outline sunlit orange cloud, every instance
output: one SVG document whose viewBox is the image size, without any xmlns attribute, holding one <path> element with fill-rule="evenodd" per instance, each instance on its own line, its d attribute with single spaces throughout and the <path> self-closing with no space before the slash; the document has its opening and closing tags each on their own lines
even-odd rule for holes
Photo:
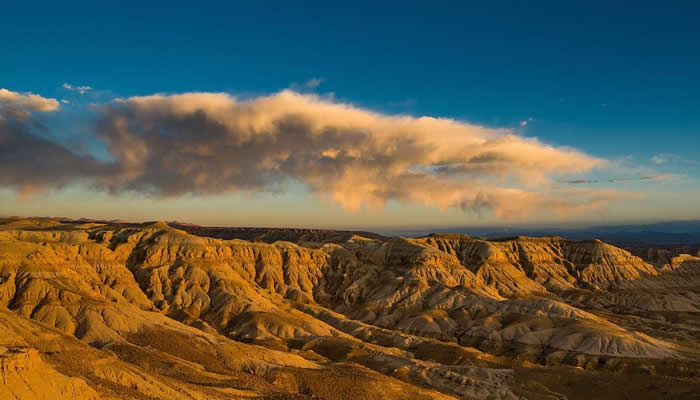
<svg viewBox="0 0 700 400">
<path fill-rule="evenodd" d="M 442 209 L 453 208 L 492 213 L 501 218 L 518 219 L 543 210 L 559 214 L 575 213 L 586 207 L 598 208 L 629 196 L 609 190 L 578 190 L 554 189 L 552 178 L 564 174 L 578 174 L 607 166 L 607 161 L 572 149 L 547 145 L 534 138 L 524 138 L 507 129 L 493 129 L 451 119 L 386 115 L 311 95 L 303 95 L 288 90 L 243 102 L 223 93 L 190 93 L 175 95 L 156 95 L 121 99 L 98 108 L 103 115 L 95 128 L 95 136 L 104 142 L 114 161 L 108 163 L 62 153 L 62 162 L 71 172 L 54 181 L 87 180 L 95 187 L 118 193 L 134 191 L 165 197 L 282 190 L 288 182 L 302 182 L 315 194 L 338 203 L 348 210 L 357 211 L 365 206 L 381 210 L 391 200 Z M 52 181 L 39 182 L 35 179 L 31 186 L 55 186 Z M 0 177 L 0 184 L 12 185 L 11 179 Z"/>
<path fill-rule="evenodd" d="M 0 87 L 0 118 L 3 118 L 3 115 L 21 119 L 27 119 L 32 111 L 45 112 L 56 111 L 59 107 L 59 102 L 55 99 L 49 98 L 45 98 L 39 95 L 28 93 L 22 93 L 11 91 Z"/>
<path fill-rule="evenodd" d="M 564 193 L 548 193 L 541 190 L 549 185 L 553 174 L 585 172 L 606 165 L 606 161 L 572 149 L 553 147 L 532 138 L 523 138 L 508 130 L 488 128 L 450 119 L 385 115 L 314 96 L 284 91 L 277 94 L 239 103 L 235 97 L 218 93 L 191 93 L 171 96 L 159 95 L 122 99 L 104 109 L 105 117 L 97 131 L 120 164 L 120 173 L 106 180 L 105 184 L 117 191 L 126 190 L 153 191 L 162 196 L 177 196 L 185 193 L 212 194 L 239 190 L 254 191 L 265 190 L 287 180 L 297 180 L 306 183 L 312 192 L 333 200 L 349 210 L 360 210 L 364 205 L 381 209 L 390 199 L 438 208 L 487 209 L 498 215 L 517 216 L 541 208 L 580 208 L 581 199 L 601 198 L 592 190 L 573 200 Z M 608 193 L 604 198 L 614 201 Z"/>
</svg>

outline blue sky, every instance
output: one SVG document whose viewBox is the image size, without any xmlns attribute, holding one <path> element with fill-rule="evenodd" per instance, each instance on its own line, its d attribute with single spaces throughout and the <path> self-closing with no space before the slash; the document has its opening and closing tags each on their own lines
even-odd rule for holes
<svg viewBox="0 0 700 400">
<path fill-rule="evenodd" d="M 57 142 L 89 132 L 90 103 L 108 103 L 117 97 L 194 92 L 226 92 L 242 98 L 256 98 L 289 88 L 385 114 L 444 117 L 496 129 L 504 128 L 555 146 L 566 146 L 613 162 L 614 168 L 590 171 L 585 177 L 594 187 L 613 179 L 663 175 L 671 178 L 616 182 L 615 188 L 644 193 L 646 198 L 612 206 L 590 217 L 594 220 L 640 220 L 700 217 L 699 191 L 700 78 L 700 28 L 697 23 L 700 7 L 692 2 L 675 2 L 673 7 L 651 2 L 536 2 L 423 2 L 354 2 L 336 6 L 327 2 L 219 2 L 197 7 L 179 2 L 147 2 L 103 5 L 97 2 L 40 2 L 20 4 L 14 2 L 3 7 L 0 88 L 70 101 L 58 113 L 44 118 Z M 228 194 L 220 198 L 166 200 L 119 195 L 124 212 L 89 209 L 100 217 L 149 219 L 138 212 L 175 208 L 159 218 L 186 219 L 212 224 L 219 218 L 194 211 L 204 204 L 218 204 L 216 215 L 229 215 L 221 224 L 273 225 L 276 220 L 305 226 L 442 225 L 456 221 L 472 224 L 503 223 L 498 217 L 453 210 L 442 211 L 390 202 L 381 214 L 368 210 L 352 213 L 295 190 L 291 193 L 248 195 Z M 45 208 L 69 197 L 98 198 L 105 205 L 116 201 L 114 196 L 93 190 L 73 188 L 56 190 L 19 202 L 10 189 L 0 189 L 6 214 L 44 213 L 80 214 L 69 206 Z M 267 216 L 244 216 L 240 210 L 263 202 L 276 211 Z M 584 223 L 586 218 L 550 217 L 549 224 Z M 63 88 L 63 82 L 93 88 L 85 94 Z M 297 210 L 298 219 L 284 216 L 291 209 Z M 87 150 L 99 157 L 99 146 Z"/>
</svg>

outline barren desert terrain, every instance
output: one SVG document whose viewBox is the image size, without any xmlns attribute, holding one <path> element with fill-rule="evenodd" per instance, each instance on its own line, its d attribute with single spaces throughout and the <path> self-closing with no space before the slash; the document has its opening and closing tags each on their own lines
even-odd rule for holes
<svg viewBox="0 0 700 400">
<path fill-rule="evenodd" d="M 22 399 L 313 399 L 590 399 L 696 398 L 700 384 L 700 258 L 688 255 L 673 256 L 666 265 L 652 265 L 628 252 L 596 240 L 574 241 L 553 237 L 488 240 L 449 234 L 404 239 L 337 231 L 277 230 L 256 232 L 188 227 L 191 234 L 162 222 L 136 224 L 6 218 L 0 226 L 0 397 Z M 234 238 L 244 233 L 250 241 Z"/>
</svg>

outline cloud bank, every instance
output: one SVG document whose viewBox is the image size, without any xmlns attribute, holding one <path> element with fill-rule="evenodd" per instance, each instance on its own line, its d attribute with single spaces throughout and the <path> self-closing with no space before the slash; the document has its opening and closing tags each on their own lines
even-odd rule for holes
<svg viewBox="0 0 700 400">
<path fill-rule="evenodd" d="M 46 163 L 54 162 L 54 173 L 63 172 L 60 177 L 32 183 L 32 187 L 53 187 L 58 182 L 86 179 L 93 185 L 116 193 L 135 191 L 165 197 L 174 197 L 186 194 L 205 195 L 239 192 L 284 191 L 288 184 L 302 182 L 314 194 L 334 202 L 349 210 L 357 210 L 365 206 L 381 210 L 390 200 L 444 209 L 453 207 L 480 212 L 491 212 L 500 217 L 519 218 L 541 210 L 567 215 L 601 207 L 627 196 L 611 190 L 556 189 L 551 178 L 564 174 L 578 174 L 606 165 L 606 161 L 569 148 L 553 147 L 535 139 L 518 136 L 507 130 L 487 128 L 449 119 L 384 115 L 314 96 L 284 91 L 277 94 L 242 102 L 225 93 L 191 93 L 176 95 L 158 95 L 121 99 L 101 107 L 102 116 L 95 129 L 95 136 L 104 143 L 114 161 L 102 162 L 51 147 L 51 143 L 26 143 L 13 136 L 14 142 L 3 141 L 2 146 L 43 148 Z M 33 168 L 26 166 L 16 170 L 15 186 L 22 190 L 19 176 Z M 0 167 L 6 164 L 6 155 L 2 155 Z"/>
</svg>

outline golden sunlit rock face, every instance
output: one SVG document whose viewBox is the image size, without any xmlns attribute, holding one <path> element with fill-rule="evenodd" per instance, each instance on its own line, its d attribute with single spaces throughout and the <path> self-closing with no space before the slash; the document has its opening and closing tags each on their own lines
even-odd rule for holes
<svg viewBox="0 0 700 400">
<path fill-rule="evenodd" d="M 543 399 L 692 398 L 700 388 L 700 258 L 689 255 L 672 256 L 666 263 L 648 263 L 626 251 L 596 240 L 571 241 L 556 237 L 486 240 L 460 235 L 432 235 L 420 238 L 385 238 L 370 233 L 298 230 L 266 230 L 214 231 L 192 226 L 173 227 L 165 223 L 133 224 L 85 223 L 47 220 L 9 219 L 0 221 L 0 398 L 30 399 Z"/>
</svg>

